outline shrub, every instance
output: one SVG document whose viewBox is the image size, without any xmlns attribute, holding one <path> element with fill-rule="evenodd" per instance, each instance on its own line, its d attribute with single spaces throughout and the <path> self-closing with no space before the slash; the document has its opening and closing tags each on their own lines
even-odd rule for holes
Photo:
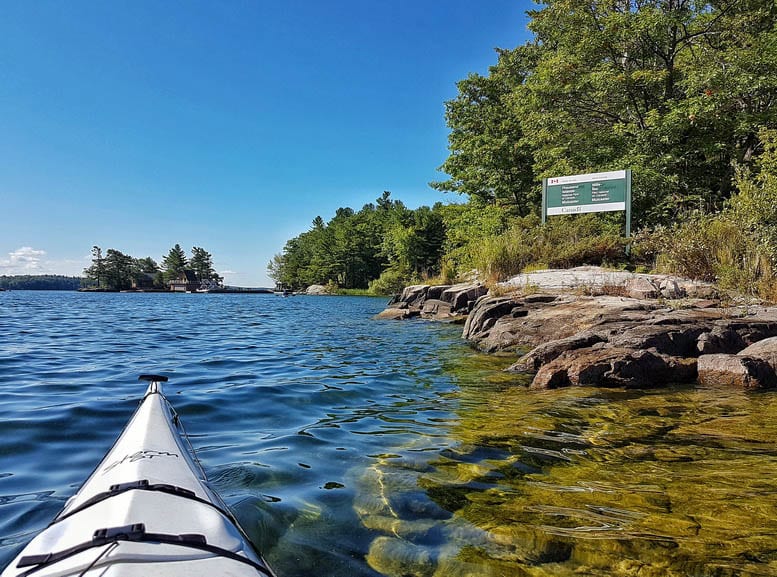
<svg viewBox="0 0 777 577">
<path fill-rule="evenodd" d="M 521 272 L 528 268 L 546 267 L 561 268 L 585 265 L 602 265 L 624 261 L 626 241 L 620 234 L 621 223 L 618 219 L 603 215 L 581 215 L 572 217 L 555 217 L 542 226 L 536 216 L 520 219 L 504 233 L 484 238 L 470 248 L 470 262 L 491 282 L 499 281 Z"/>
<path fill-rule="evenodd" d="M 722 289 L 748 295 L 754 295 L 772 301 L 777 300 L 777 131 L 761 131 L 760 137 L 765 151 L 757 164 L 759 171 L 755 174 L 739 169 L 736 174 L 737 192 L 731 197 L 722 212 L 714 214 L 698 214 L 671 228 L 659 228 L 652 231 L 640 231 L 635 242 L 635 257 L 644 261 L 653 258 L 656 268 L 662 271 L 702 280 L 717 282 Z"/>
<path fill-rule="evenodd" d="M 518 273 L 533 260 L 532 248 L 534 244 L 532 238 L 535 231 L 531 229 L 527 230 L 521 227 L 513 227 L 503 234 L 485 238 L 471 247 L 471 263 L 489 282 L 497 282 Z"/>
<path fill-rule="evenodd" d="M 731 210 L 712 215 L 698 214 L 670 229 L 659 229 L 651 233 L 643 231 L 637 244 L 639 251 L 656 251 L 656 270 L 694 279 L 715 282 L 723 289 L 743 294 L 765 296 L 772 290 L 775 282 L 774 271 L 768 253 Z M 663 252 L 653 248 L 662 245 Z"/>
<path fill-rule="evenodd" d="M 761 141 L 764 147 L 764 152 L 757 165 L 760 172 L 754 175 L 743 169 L 738 169 L 736 175 L 736 183 L 738 191 L 729 201 L 725 210 L 748 234 L 759 246 L 761 251 L 768 257 L 773 267 L 777 268 L 777 130 L 765 131 L 760 132 Z"/>
<path fill-rule="evenodd" d="M 379 278 L 372 281 L 369 284 L 368 293 L 375 295 L 390 295 L 400 293 L 406 285 L 411 284 L 412 280 L 409 275 L 398 269 L 390 268 L 382 273 Z"/>
</svg>

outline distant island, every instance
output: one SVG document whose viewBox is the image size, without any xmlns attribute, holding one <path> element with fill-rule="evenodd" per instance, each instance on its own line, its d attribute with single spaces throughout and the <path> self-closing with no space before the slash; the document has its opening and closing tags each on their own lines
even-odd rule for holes
<svg viewBox="0 0 777 577">
<path fill-rule="evenodd" d="M 78 290 L 82 285 L 83 279 L 80 277 L 57 275 L 2 275 L 0 278 L 0 290 L 60 290 L 69 291 Z"/>
<path fill-rule="evenodd" d="M 0 275 L 0 290 L 47 290 L 101 292 L 164 292 L 260 294 L 273 293 L 274 289 L 261 287 L 238 287 L 225 285 L 222 277 L 215 271 L 212 254 L 200 247 L 193 247 L 190 256 L 177 244 L 170 249 L 160 265 L 151 257 L 136 258 L 112 247 L 105 251 L 99 246 L 92 247 L 92 264 L 85 269 L 83 277 L 47 274 L 41 275 Z"/>
</svg>

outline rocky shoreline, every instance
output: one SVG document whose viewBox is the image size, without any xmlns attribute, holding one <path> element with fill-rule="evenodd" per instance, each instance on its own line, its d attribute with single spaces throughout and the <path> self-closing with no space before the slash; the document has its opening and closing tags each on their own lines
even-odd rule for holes
<svg viewBox="0 0 777 577">
<path fill-rule="evenodd" d="M 479 282 L 447 286 L 418 285 L 406 287 L 377 318 L 388 319 L 422 318 L 463 324 L 462 337 L 483 352 L 514 351 L 518 359 L 508 370 L 533 375 L 531 389 L 551 389 L 568 386 L 650 388 L 691 383 L 713 386 L 733 386 L 749 389 L 777 388 L 777 306 L 723 304 L 713 285 L 668 276 L 635 274 L 623 271 L 608 271 L 595 267 L 581 267 L 562 271 L 540 271 L 516 277 L 490 291 Z"/>
</svg>

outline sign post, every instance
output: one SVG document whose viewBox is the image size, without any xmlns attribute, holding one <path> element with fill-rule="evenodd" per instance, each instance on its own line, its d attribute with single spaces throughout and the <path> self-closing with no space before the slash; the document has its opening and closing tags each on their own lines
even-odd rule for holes
<svg viewBox="0 0 777 577">
<path fill-rule="evenodd" d="M 545 223 L 548 216 L 597 212 L 626 211 L 626 238 L 630 237 L 631 227 L 631 169 L 624 170 L 547 178 L 543 179 L 542 200 L 542 222 Z"/>
</svg>

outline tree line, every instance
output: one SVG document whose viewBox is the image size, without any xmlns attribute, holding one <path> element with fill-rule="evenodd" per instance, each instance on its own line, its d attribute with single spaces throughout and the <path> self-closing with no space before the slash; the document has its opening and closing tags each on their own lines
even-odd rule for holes
<svg viewBox="0 0 777 577">
<path fill-rule="evenodd" d="M 532 40 L 514 48 L 497 50 L 496 60 L 486 75 L 472 74 L 457 83 L 458 96 L 445 103 L 450 155 L 440 169 L 447 177 L 429 184 L 437 190 L 462 195 L 466 203 L 407 211 L 402 217 L 383 218 L 380 207 L 368 205 L 358 212 L 341 208 L 330 222 L 315 221 L 312 229 L 289 242 L 270 264 L 270 275 L 284 283 L 335 282 L 343 286 L 362 286 L 383 276 L 411 281 L 428 273 L 459 274 L 473 267 L 507 274 L 531 259 L 517 243 L 533 249 L 535 262 L 545 263 L 568 251 L 570 263 L 608 260 L 622 245 L 622 214 L 554 217 L 543 227 L 539 221 L 542 178 L 631 168 L 633 173 L 632 223 L 640 238 L 669 229 L 683 235 L 682 224 L 696 221 L 699 214 L 745 214 L 731 206 L 768 206 L 770 202 L 741 199 L 742 193 L 770 195 L 776 167 L 768 154 L 777 126 L 777 8 L 773 0 L 719 0 L 712 2 L 689 0 L 546 0 L 528 13 Z M 764 230 L 754 230 L 752 222 L 764 226 L 768 219 L 751 214 L 740 228 L 762 247 L 773 247 L 771 259 L 777 268 L 777 237 L 763 242 Z M 399 211 L 400 201 L 392 201 L 391 215 Z M 563 245 L 572 241 L 586 245 L 575 249 Z M 559 241 L 555 255 L 548 247 Z M 346 241 L 345 230 L 356 238 Z"/>
<path fill-rule="evenodd" d="M 135 258 L 111 247 L 104 252 L 100 246 L 93 246 L 91 265 L 83 271 L 87 281 L 87 287 L 110 290 L 125 290 L 147 279 L 151 279 L 154 287 L 161 289 L 166 288 L 169 282 L 178 278 L 184 270 L 192 270 L 198 281 L 211 281 L 219 284 L 223 280 L 214 269 L 212 254 L 200 247 L 193 247 L 189 258 L 179 244 L 175 244 L 163 258 L 160 266 L 152 257 Z"/>
<path fill-rule="evenodd" d="M 0 278 L 0 289 L 13 290 L 78 290 L 81 286 L 82 278 L 59 275 L 2 275 Z"/>
<path fill-rule="evenodd" d="M 314 219 L 310 230 L 288 241 L 282 253 L 276 255 L 268 266 L 269 275 L 285 288 L 298 288 L 312 284 L 334 284 L 345 289 L 366 288 L 369 282 L 377 278 L 388 268 L 392 267 L 406 274 L 433 274 L 437 268 L 444 238 L 442 219 L 436 210 L 425 207 L 411 211 L 400 201 L 392 199 L 387 191 L 373 203 L 366 204 L 358 211 L 348 208 L 338 208 L 333 218 L 326 222 L 319 216 Z"/>
</svg>

